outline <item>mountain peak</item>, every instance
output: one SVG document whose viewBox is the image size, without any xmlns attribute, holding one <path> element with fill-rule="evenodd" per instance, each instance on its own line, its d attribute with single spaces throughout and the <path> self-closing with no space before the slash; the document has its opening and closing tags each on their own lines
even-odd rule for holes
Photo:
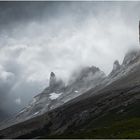
<svg viewBox="0 0 140 140">
<path fill-rule="evenodd" d="M 85 82 L 90 82 L 89 86 L 90 84 L 95 85 L 93 81 L 96 81 L 97 84 L 98 82 L 97 81 L 104 78 L 106 76 L 104 72 L 101 71 L 98 67 L 92 66 L 87 66 L 89 67 L 85 67 L 80 70 L 76 73 L 73 73 L 75 74 L 71 77 L 74 77 L 72 81 L 70 82 L 73 83 L 80 83 L 81 85 L 87 83 Z"/>
<path fill-rule="evenodd" d="M 116 60 L 113 65 L 113 72 L 115 69 L 115 71 L 119 69 L 120 69 L 120 65 L 118 60 Z"/>
<path fill-rule="evenodd" d="M 50 76 L 49 86 L 52 87 L 56 84 L 56 77 L 54 72 L 52 72 L 51 71 Z"/>
<path fill-rule="evenodd" d="M 123 61 L 123 65 L 129 65 L 136 62 L 139 58 L 140 60 L 140 50 L 136 49 L 137 50 L 132 50 L 128 52 L 125 56 Z"/>
<path fill-rule="evenodd" d="M 98 67 L 92 66 L 90 67 L 86 67 L 81 70 L 81 74 L 85 75 L 86 74 L 91 73 L 89 72 L 94 73 L 96 73 L 94 72 L 100 71 Z"/>
<path fill-rule="evenodd" d="M 121 67 L 121 65 L 120 65 L 118 60 L 115 60 L 113 66 L 113 68 L 110 74 L 108 75 L 111 76 L 111 77 L 116 75 L 120 69 Z"/>
<path fill-rule="evenodd" d="M 51 72 L 50 75 L 49 88 L 46 89 L 49 89 L 49 92 L 55 92 L 53 91 L 57 92 L 64 88 L 65 86 L 64 82 L 62 82 L 64 81 L 56 77 L 55 73 L 53 72 Z"/>
<path fill-rule="evenodd" d="M 55 73 L 53 72 L 51 72 L 50 75 L 51 77 L 55 77 Z"/>
</svg>

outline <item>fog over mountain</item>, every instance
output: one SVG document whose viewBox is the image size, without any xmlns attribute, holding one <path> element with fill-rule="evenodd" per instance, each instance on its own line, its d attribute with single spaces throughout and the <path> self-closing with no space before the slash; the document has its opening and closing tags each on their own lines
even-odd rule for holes
<svg viewBox="0 0 140 140">
<path fill-rule="evenodd" d="M 43 90 L 45 87 L 49 85 L 49 76 L 52 71 L 60 78 L 61 78 L 66 82 L 68 81 L 73 71 L 86 66 L 91 66 L 93 65 L 98 67 L 108 75 L 112 69 L 114 60 L 118 60 L 122 63 L 124 56 L 128 50 L 138 47 L 138 23 L 140 16 L 140 2 L 1 2 L 0 7 L 0 74 L 0 103 L 1 109 L 7 112 L 12 112 L 28 103 L 31 98 Z"/>
</svg>

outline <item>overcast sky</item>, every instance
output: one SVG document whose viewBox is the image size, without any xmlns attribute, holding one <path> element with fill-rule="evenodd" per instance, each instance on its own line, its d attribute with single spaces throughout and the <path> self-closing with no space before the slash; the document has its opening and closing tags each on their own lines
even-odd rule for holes
<svg viewBox="0 0 140 140">
<path fill-rule="evenodd" d="M 0 100 L 2 109 L 11 110 L 17 105 L 24 106 L 35 95 L 41 92 L 48 84 L 49 75 L 51 71 L 55 72 L 57 76 L 67 81 L 71 73 L 79 67 L 95 65 L 107 74 L 111 71 L 113 63 L 116 59 L 121 63 L 126 52 L 130 49 L 138 47 L 138 24 L 140 17 L 140 2 L 0 2 Z"/>
</svg>

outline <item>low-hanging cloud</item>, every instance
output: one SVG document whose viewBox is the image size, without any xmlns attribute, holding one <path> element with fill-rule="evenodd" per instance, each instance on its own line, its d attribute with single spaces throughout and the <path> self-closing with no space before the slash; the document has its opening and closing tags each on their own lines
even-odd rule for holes
<svg viewBox="0 0 140 140">
<path fill-rule="evenodd" d="M 49 75 L 51 71 L 55 72 L 57 76 L 67 81 L 73 71 L 80 67 L 95 65 L 105 72 L 107 74 L 111 71 L 113 62 L 118 59 L 121 63 L 126 52 L 133 47 L 136 48 L 138 45 L 138 19 L 140 15 L 140 2 L 29 2 L 13 2 L 11 3 L 5 3 L 5 10 L 1 6 L 0 11 L 4 13 L 0 15 L 1 19 L 5 19 L 6 23 L 2 22 L 0 24 L 1 31 L 0 36 L 0 78 L 1 80 L 0 85 L 1 97 L 7 98 L 7 102 L 12 101 L 23 106 L 35 95 L 42 91 L 48 85 Z"/>
</svg>

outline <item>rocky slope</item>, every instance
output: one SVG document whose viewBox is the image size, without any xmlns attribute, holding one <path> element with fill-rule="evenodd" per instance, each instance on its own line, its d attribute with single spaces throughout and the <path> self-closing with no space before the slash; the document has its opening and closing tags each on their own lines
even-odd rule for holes
<svg viewBox="0 0 140 140">
<path fill-rule="evenodd" d="M 76 71 L 77 75 L 73 74 L 72 78 L 67 86 L 65 86 L 64 82 L 56 77 L 55 73 L 53 72 L 51 72 L 50 77 L 49 87 L 48 87 L 40 94 L 34 97 L 31 103 L 17 114 L 17 115 L 7 122 L 6 121 L 7 126 L 6 127 L 12 123 L 17 123 L 36 117 L 36 116 L 44 114 L 44 113 L 49 111 L 60 106 L 69 101 L 81 95 L 90 89 L 95 87 L 105 80 L 106 76 L 100 69 L 93 66 L 91 67 L 87 67 L 83 68 L 77 72 Z M 3 124 L 4 124 L 5 127 L 5 121 Z"/>
<path fill-rule="evenodd" d="M 118 61 L 115 61 L 112 72 L 106 77 L 98 68 L 94 67 L 87 68 L 83 69 L 80 73 L 70 85 L 65 86 L 62 81 L 56 81 L 55 73 L 51 73 L 50 82 L 50 86 L 42 93 L 36 97 L 34 102 L 19 114 L 16 121 L 21 123 L 15 124 L 0 131 L 1 138 L 40 138 L 58 137 L 67 138 L 71 137 L 74 138 L 80 138 L 80 134 L 85 134 L 85 136 L 91 135 L 90 131 L 96 132 L 98 127 L 104 125 L 107 127 L 110 121 L 114 122 L 115 121 L 121 119 L 125 119 L 129 116 L 135 117 L 139 117 L 138 109 L 140 96 L 140 57 L 140 50 L 136 50 L 130 52 L 126 55 L 122 64 L 120 65 Z M 114 135 L 114 132 L 110 138 L 115 138 L 116 131 Z M 106 120 L 106 122 L 100 123 L 100 120 Z M 101 138 L 102 133 L 95 138 Z M 49 88 L 54 85 L 58 88 Z M 95 134 L 89 138 L 94 138 Z M 136 110 L 135 114 L 132 110 Z M 113 118 L 110 118 L 113 114 Z M 51 98 L 53 95 L 53 99 Z"/>
</svg>

